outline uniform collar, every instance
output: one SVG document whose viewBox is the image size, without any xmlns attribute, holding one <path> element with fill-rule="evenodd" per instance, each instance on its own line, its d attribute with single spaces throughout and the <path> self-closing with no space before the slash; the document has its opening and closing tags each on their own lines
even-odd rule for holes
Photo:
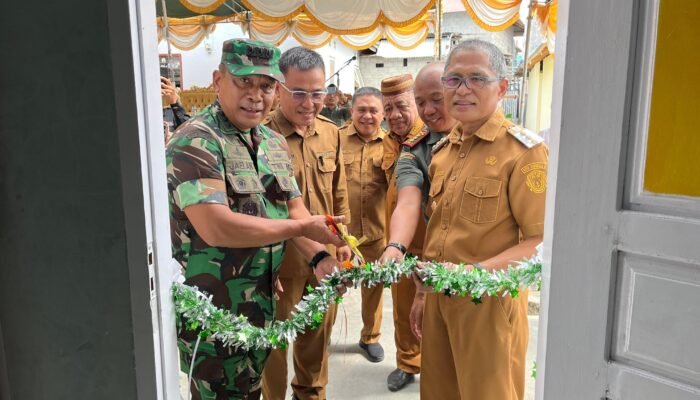
<svg viewBox="0 0 700 400">
<path fill-rule="evenodd" d="M 399 143 L 402 143 L 418 135 L 420 135 L 422 130 L 425 126 L 423 122 L 420 118 L 416 118 L 411 129 L 407 135 L 403 138 L 391 131 L 387 134 L 390 138 Z"/>
<path fill-rule="evenodd" d="M 252 132 L 256 132 L 256 129 L 251 130 L 243 131 L 234 125 L 226 116 L 221 107 L 218 99 L 211 105 L 210 112 L 215 120 L 219 129 L 222 133 L 226 135 L 241 134 L 246 134 Z"/>
<path fill-rule="evenodd" d="M 386 134 L 380 126 L 370 140 L 371 141 L 379 140 L 383 140 Z M 350 123 L 347 127 L 347 134 L 348 136 L 357 135 L 358 139 L 365 140 L 360 137 L 360 136 L 355 127 L 353 123 Z"/>
<path fill-rule="evenodd" d="M 278 128 L 280 133 L 286 138 L 292 135 L 292 134 L 296 134 L 301 137 L 305 137 L 304 133 L 299 133 L 284 115 L 279 107 L 278 107 L 273 114 L 271 119 L 275 122 L 275 124 Z M 317 132 L 315 129 L 315 118 L 307 132 L 311 132 L 312 135 L 317 134 Z"/>
<path fill-rule="evenodd" d="M 506 122 L 505 116 L 501 110 L 497 109 L 491 116 L 474 134 L 476 136 L 485 141 L 493 142 L 495 139 L 501 128 Z M 450 143 L 455 143 L 459 142 L 462 136 L 462 124 L 458 123 L 452 130 L 449 135 L 449 139 Z"/>
<path fill-rule="evenodd" d="M 444 137 L 445 133 L 436 132 L 429 130 L 428 129 L 429 133 L 428 137 L 426 140 L 426 144 L 431 147 L 435 144 L 443 137 Z"/>
</svg>

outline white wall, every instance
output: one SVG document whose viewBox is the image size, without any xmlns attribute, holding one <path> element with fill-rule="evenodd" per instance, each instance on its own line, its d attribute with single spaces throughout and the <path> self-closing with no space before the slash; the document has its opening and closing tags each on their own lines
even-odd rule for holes
<svg viewBox="0 0 700 400">
<path fill-rule="evenodd" d="M 173 54 L 182 54 L 182 70 L 184 90 L 194 86 L 205 87 L 211 84 L 212 74 L 220 62 L 222 45 L 224 41 L 235 38 L 247 38 L 238 25 L 230 23 L 217 24 L 216 29 L 197 47 L 188 51 L 183 51 L 171 46 Z M 352 50 L 336 40 L 332 40 L 328 45 L 316 50 L 323 58 L 326 65 L 326 78 L 330 77 L 345 61 L 356 55 L 356 51 Z M 358 65 L 358 61 L 354 61 L 340 72 L 340 89 L 347 94 L 354 91 L 355 82 L 353 69 Z M 279 46 L 281 51 L 300 45 L 296 40 L 291 37 Z M 167 53 L 167 45 L 164 39 L 159 45 L 158 49 L 161 54 Z M 335 59 L 335 67 L 331 72 L 331 58 Z M 207 43 L 211 51 L 206 51 Z M 332 82 L 337 83 L 335 77 Z"/>
<path fill-rule="evenodd" d="M 222 23 L 217 25 L 214 31 L 200 45 L 193 49 L 188 51 L 183 51 L 171 46 L 172 54 L 182 54 L 182 71 L 183 89 L 187 89 L 193 86 L 204 87 L 209 86 L 212 82 L 212 73 L 217 67 L 220 61 L 223 42 L 230 39 L 247 37 L 242 31 L 238 25 L 231 23 Z M 159 43 L 158 49 L 160 54 L 167 54 L 167 42 L 164 40 Z M 211 52 L 207 51 L 206 47 L 206 43 L 210 44 Z"/>
<path fill-rule="evenodd" d="M 515 46 L 513 41 L 514 29 L 512 26 L 502 31 L 494 32 L 490 32 L 483 29 L 476 24 L 465 11 L 443 14 L 443 24 L 442 29 L 443 33 L 447 33 L 451 32 L 458 33 L 462 33 L 462 39 L 467 39 L 476 38 L 489 41 L 495 44 L 506 54 L 514 57 L 515 53 Z"/>
<path fill-rule="evenodd" d="M 420 68 L 433 60 L 434 47 L 432 38 L 428 38 L 417 48 L 408 51 L 398 49 L 385 40 L 379 41 L 377 55 L 367 56 L 362 56 L 360 60 L 360 69 L 365 86 L 373 86 L 379 88 L 382 79 L 401 74 L 410 73 L 415 77 Z M 513 57 L 516 49 L 513 41 L 514 27 L 498 32 L 488 32 L 476 25 L 465 11 L 459 12 L 451 12 L 443 14 L 443 34 L 450 33 L 458 33 L 462 35 L 462 40 L 476 38 L 489 41 L 497 45 L 505 54 Z M 449 40 L 443 39 L 443 46 L 447 46 Z M 447 56 L 447 51 L 443 49 L 443 58 Z M 377 64 L 383 64 L 383 67 L 377 67 Z M 404 66 L 404 59 L 406 59 L 406 66 Z"/>
<path fill-rule="evenodd" d="M 384 78 L 408 73 L 412 74 L 414 78 L 420 69 L 425 65 L 433 60 L 432 56 L 428 57 L 410 58 L 406 57 L 407 66 L 404 66 L 404 58 L 387 58 L 376 56 L 364 56 L 360 58 L 360 68 L 362 72 L 363 81 L 365 86 L 371 86 L 379 89 L 381 82 Z M 377 67 L 377 64 L 383 64 L 383 67 Z"/>
<path fill-rule="evenodd" d="M 333 39 L 328 45 L 316 50 L 321 54 L 326 65 L 326 78 L 328 79 L 336 71 L 348 60 L 357 55 L 356 51 L 347 47 L 340 41 Z M 355 79 L 354 69 L 359 66 L 358 60 L 354 60 L 339 73 L 339 79 L 335 77 L 327 84 L 334 83 L 345 93 L 354 93 Z M 330 61 L 334 59 L 333 63 Z"/>
</svg>

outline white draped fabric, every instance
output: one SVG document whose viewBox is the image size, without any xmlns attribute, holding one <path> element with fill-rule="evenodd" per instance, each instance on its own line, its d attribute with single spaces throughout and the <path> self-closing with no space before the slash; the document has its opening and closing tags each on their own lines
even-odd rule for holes
<svg viewBox="0 0 700 400">
<path fill-rule="evenodd" d="M 264 19 L 274 21 L 287 20 L 303 12 L 310 19 L 327 31 L 336 34 L 357 34 L 371 32 L 381 24 L 397 27 L 408 25 L 417 20 L 433 7 L 436 0 L 283 0 L 242 0 L 243 4 L 257 15 Z M 190 0 L 180 0 L 184 2 Z"/>
<path fill-rule="evenodd" d="M 215 10 L 225 2 L 225 0 L 180 0 L 183 5 L 190 10 L 197 13 L 203 14 L 210 13 Z"/>
<path fill-rule="evenodd" d="M 171 19 L 170 28 L 171 43 L 181 50 L 191 49 L 201 42 L 214 27 L 210 19 L 237 21 L 253 38 L 280 45 L 290 34 L 303 45 L 310 48 L 320 48 L 336 37 L 347 46 L 357 50 L 369 48 L 384 38 L 397 48 L 405 50 L 413 49 L 425 40 L 434 22 L 432 11 L 436 0 L 240 0 L 255 16 L 249 25 L 237 17 L 206 17 L 202 27 L 175 27 L 179 20 Z M 489 31 L 505 30 L 519 19 L 519 10 L 522 0 L 459 0 L 474 21 L 481 27 Z M 223 4 L 224 0 L 178 0 L 188 9 L 201 13 L 211 12 Z M 549 43 L 553 42 L 556 18 L 555 13 L 549 13 L 547 20 L 542 22 L 551 29 L 547 38 Z M 199 23 L 186 22 L 190 25 Z"/>
<path fill-rule="evenodd" d="M 181 50 L 190 50 L 196 47 L 212 32 L 216 29 L 216 23 L 225 20 L 225 18 L 201 17 L 179 20 L 175 19 L 169 19 L 169 27 L 168 31 L 171 45 Z M 165 38 L 165 28 L 161 17 L 158 20 L 158 40 L 159 42 Z"/>
<path fill-rule="evenodd" d="M 519 20 L 519 12 L 521 0 L 462 0 L 466 10 L 477 24 L 482 28 L 489 31 L 499 31 L 507 28 Z"/>
<path fill-rule="evenodd" d="M 535 17 L 537 18 L 541 33 L 544 38 L 550 54 L 554 53 L 556 30 L 556 26 L 558 7 L 558 0 L 553 0 L 553 1 L 544 5 L 539 5 L 535 7 Z"/>
<path fill-rule="evenodd" d="M 409 25 L 401 27 L 393 27 L 382 23 L 370 32 L 355 34 L 336 35 L 326 31 L 303 14 L 298 15 L 293 21 L 252 21 L 250 25 L 250 34 L 252 38 L 280 45 L 290 34 L 304 46 L 310 48 L 319 48 L 326 45 L 329 41 L 335 37 L 352 49 L 359 50 L 368 48 L 374 45 L 384 37 L 397 48 L 408 50 L 414 48 L 424 41 L 430 31 L 430 27 L 433 22 L 433 17 L 430 13 L 425 15 L 415 22 Z"/>
</svg>

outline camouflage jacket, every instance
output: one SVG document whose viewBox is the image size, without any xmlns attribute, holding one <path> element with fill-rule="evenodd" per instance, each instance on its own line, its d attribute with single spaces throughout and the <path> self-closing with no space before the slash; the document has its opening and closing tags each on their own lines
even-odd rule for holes
<svg viewBox="0 0 700 400">
<path fill-rule="evenodd" d="M 225 204 L 234 212 L 272 219 L 283 219 L 288 217 L 287 201 L 301 195 L 293 175 L 286 141 L 282 136 L 261 125 L 245 133 L 236 128 L 226 117 L 217 102 L 206 108 L 182 126 L 168 143 L 166 155 L 173 255 L 185 270 L 186 283 L 197 287 L 213 295 L 213 303 L 217 306 L 248 317 L 253 325 L 264 326 L 274 318 L 273 290 L 277 272 L 283 257 L 284 243 L 273 243 L 260 248 L 223 248 L 210 246 L 200 237 L 183 211 L 186 207 L 196 204 Z"/>
</svg>

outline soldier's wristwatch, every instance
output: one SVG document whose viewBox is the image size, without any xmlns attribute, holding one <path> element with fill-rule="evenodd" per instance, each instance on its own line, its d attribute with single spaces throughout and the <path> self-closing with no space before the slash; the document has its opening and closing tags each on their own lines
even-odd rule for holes
<svg viewBox="0 0 700 400">
<path fill-rule="evenodd" d="M 389 247 L 393 247 L 399 250 L 402 254 L 406 254 L 407 250 L 406 246 L 402 245 L 401 243 L 395 242 L 389 242 L 386 247 L 385 249 Z"/>
<path fill-rule="evenodd" d="M 315 254 L 312 258 L 309 263 L 309 265 L 314 271 L 317 266 L 320 261 L 327 257 L 332 255 L 331 254 L 324 250 L 322 250 Z"/>
</svg>

